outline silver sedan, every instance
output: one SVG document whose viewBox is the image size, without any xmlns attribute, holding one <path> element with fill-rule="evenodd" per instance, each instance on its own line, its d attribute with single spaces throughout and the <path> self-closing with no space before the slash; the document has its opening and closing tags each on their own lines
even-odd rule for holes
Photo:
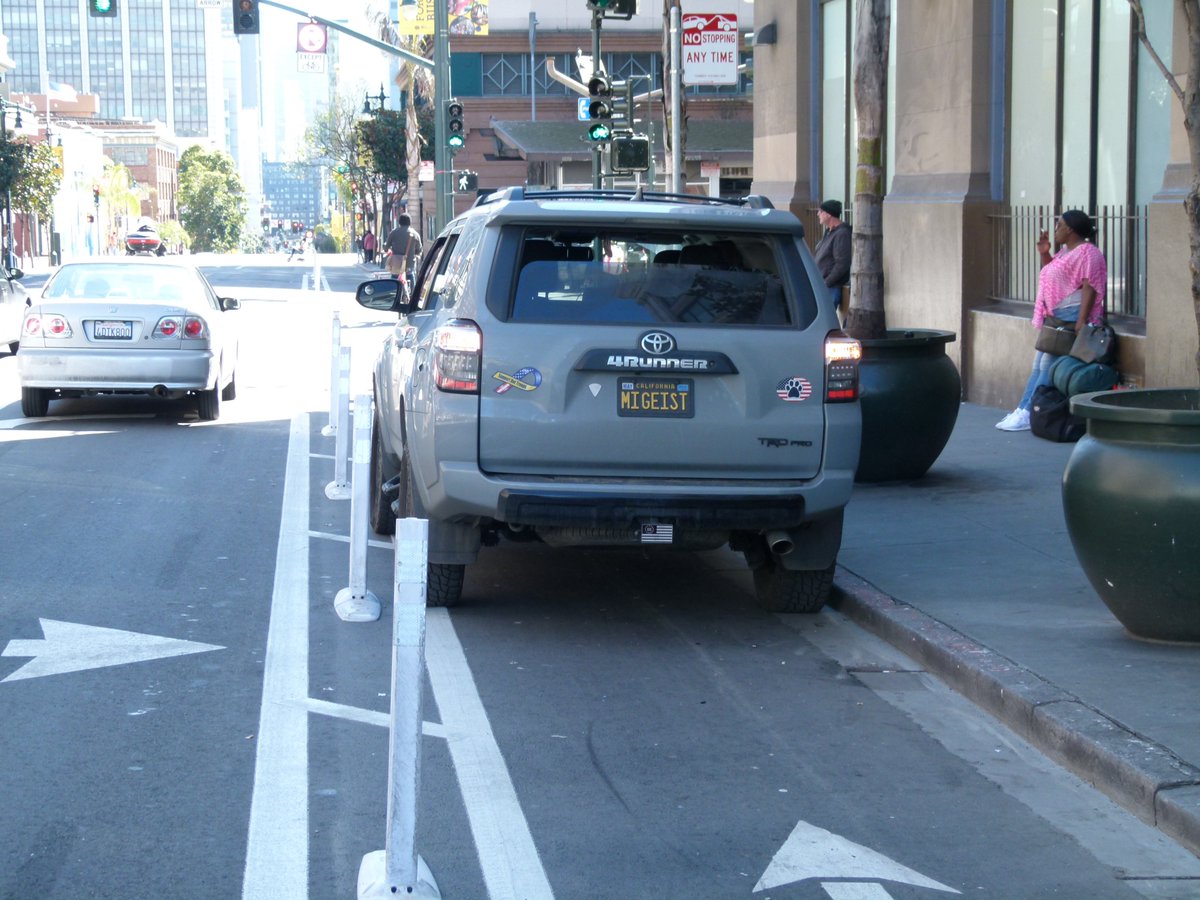
<svg viewBox="0 0 1200 900">
<path fill-rule="evenodd" d="M 186 263 L 127 258 L 63 264 L 47 284 L 40 299 L 25 314 L 18 357 L 23 416 L 45 417 L 52 399 L 90 395 L 148 394 L 164 398 L 195 396 L 200 419 L 215 420 L 219 415 L 221 401 L 235 398 L 238 345 L 235 317 L 229 314 L 241 306 L 235 298 L 219 298 L 200 270 Z"/>
</svg>

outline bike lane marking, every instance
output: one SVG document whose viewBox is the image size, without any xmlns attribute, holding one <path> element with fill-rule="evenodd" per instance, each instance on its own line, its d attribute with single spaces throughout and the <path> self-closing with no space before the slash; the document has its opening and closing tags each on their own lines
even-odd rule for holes
<svg viewBox="0 0 1200 900">
<path fill-rule="evenodd" d="M 243 898 L 303 898 L 308 896 L 308 726 L 309 583 L 309 414 L 300 412 L 291 421 L 279 537 L 265 657 L 261 707 L 242 894 Z"/>
</svg>

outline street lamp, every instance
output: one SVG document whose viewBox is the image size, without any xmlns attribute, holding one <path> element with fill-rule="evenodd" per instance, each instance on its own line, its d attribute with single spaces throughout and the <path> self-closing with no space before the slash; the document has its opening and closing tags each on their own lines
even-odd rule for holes
<svg viewBox="0 0 1200 900">
<path fill-rule="evenodd" d="M 365 116 L 374 112 L 378 112 L 383 111 L 387 97 L 384 91 L 384 87 L 381 83 L 380 94 L 376 95 L 365 94 L 364 102 L 362 111 Z M 372 110 L 371 104 L 372 99 L 378 103 L 378 110 Z"/>
</svg>

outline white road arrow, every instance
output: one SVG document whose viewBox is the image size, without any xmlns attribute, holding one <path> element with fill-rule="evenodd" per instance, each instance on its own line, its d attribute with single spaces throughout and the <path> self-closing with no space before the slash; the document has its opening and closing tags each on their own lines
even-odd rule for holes
<svg viewBox="0 0 1200 900">
<path fill-rule="evenodd" d="M 0 656 L 35 658 L 1 680 L 5 682 L 222 649 L 220 646 L 99 627 L 64 622 L 41 618 L 44 640 L 11 640 Z"/>
<path fill-rule="evenodd" d="M 904 866 L 875 851 L 801 820 L 773 859 L 754 888 L 756 892 L 808 879 L 847 879 L 896 882 L 956 894 L 960 892 Z"/>
</svg>

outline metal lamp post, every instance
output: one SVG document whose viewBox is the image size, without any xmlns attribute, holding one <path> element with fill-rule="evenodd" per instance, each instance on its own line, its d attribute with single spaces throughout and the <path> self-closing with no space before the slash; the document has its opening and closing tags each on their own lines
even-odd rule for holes
<svg viewBox="0 0 1200 900">
<path fill-rule="evenodd" d="M 15 265 L 13 254 L 13 239 L 11 205 L 11 184 L 6 185 L 4 204 L 4 223 L 5 229 L 4 252 L 5 266 L 12 269 Z M 7 111 L 11 107 L 16 109 L 15 127 L 19 129 L 22 125 L 20 108 L 0 98 L 0 144 L 8 145 L 7 122 Z"/>
</svg>

